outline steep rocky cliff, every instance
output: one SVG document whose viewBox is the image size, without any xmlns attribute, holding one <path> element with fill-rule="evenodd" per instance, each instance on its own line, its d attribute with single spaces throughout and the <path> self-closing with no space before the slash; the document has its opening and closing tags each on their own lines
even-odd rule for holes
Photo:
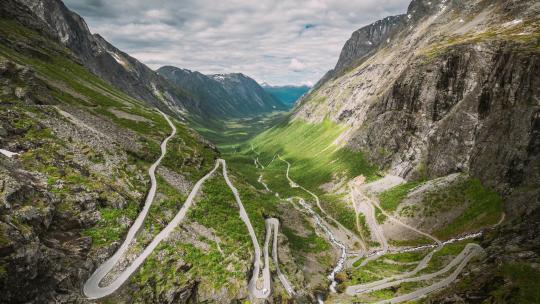
<svg viewBox="0 0 540 304">
<path fill-rule="evenodd" d="M 387 240 L 393 251 L 426 243 L 424 239 L 401 237 L 403 233 L 381 213 L 369 218 L 356 212 L 354 184 L 383 188 L 386 181 L 407 179 L 392 195 L 403 196 L 415 189 L 393 215 L 444 240 L 472 232 L 485 231 L 479 240 L 486 253 L 466 267 L 456 284 L 421 301 L 430 303 L 515 302 L 535 303 L 539 272 L 540 241 L 538 237 L 540 196 L 540 60 L 539 3 L 528 1 L 414 0 L 406 14 L 385 19 L 355 32 L 344 48 L 335 68 L 297 105 L 290 120 L 229 151 L 230 176 L 241 197 L 260 242 L 265 236 L 265 218 L 276 217 L 282 225 L 279 236 L 279 265 L 298 293 L 297 302 L 312 302 L 328 294 L 328 274 L 335 268 L 341 252 L 334 247 L 336 239 L 347 246 L 346 270 L 336 274 L 337 292 L 328 297 L 338 303 L 358 300 L 342 292 L 350 285 L 378 277 L 377 270 L 387 277 L 417 264 L 423 255 L 387 254 L 397 260 L 377 261 L 365 269 L 356 267 L 355 252 L 373 256 Z M 167 67 L 160 70 L 173 84 L 97 36 L 90 34 L 83 20 L 57 1 L 4 0 L 0 6 L 0 231 L 0 303 L 89 303 L 80 290 L 91 273 L 116 250 L 141 208 L 149 183 L 147 170 L 160 153 L 159 143 L 171 132 L 170 126 L 155 107 L 178 114 L 173 122 L 177 131 L 157 172 L 158 193 L 143 227 L 119 264 L 105 280 L 110 280 L 130 262 L 179 211 L 192 185 L 211 168 L 220 153 L 181 121 L 187 115 L 245 115 L 280 107 L 254 81 L 240 74 L 206 76 L 199 73 Z M 144 303 L 241 302 L 249 298 L 247 283 L 252 271 L 253 245 L 238 214 L 237 204 L 223 179 L 217 174 L 205 184 L 186 218 L 114 295 L 102 301 L 117 303 Z M 292 301 L 272 266 L 272 302 Z M 465 244 L 443 249 L 427 268 L 442 269 L 452 255 L 443 255 Z M 373 203 L 385 193 L 357 193 Z M 227 98 L 227 104 L 209 104 L 202 101 Z M 303 202 L 322 212 L 307 213 Z M 194 93 L 184 99 L 182 89 L 190 87 Z M 378 231 L 389 239 L 372 237 Z M 333 223 L 324 227 L 320 218 Z M 453 231 L 442 231 L 454 223 Z"/>
<path fill-rule="evenodd" d="M 413 1 L 408 14 L 396 18 L 409 20 L 391 35 L 395 38 L 366 52 L 359 39 L 375 25 L 369 26 L 355 33 L 342 52 L 336 70 L 348 66 L 350 71 L 325 82 L 301 101 L 301 105 L 295 109 L 295 118 L 316 122 L 327 116 L 337 122 L 352 126 L 341 138 L 343 143 L 368 152 L 371 161 L 401 176 L 412 178 L 424 175 L 430 177 L 446 175 L 453 172 L 470 170 L 504 193 L 510 188 L 529 185 L 538 181 L 535 148 L 537 140 L 538 93 L 538 4 L 530 6 L 526 1 L 503 2 L 489 1 L 464 2 L 458 1 L 429 2 L 432 8 L 419 17 L 407 19 L 421 6 L 427 6 L 427 2 Z M 349 58 L 358 58 L 356 65 Z M 358 51 L 353 45 L 361 45 Z"/>
<path fill-rule="evenodd" d="M 241 117 L 279 110 L 284 110 L 287 108 L 281 102 L 266 92 L 252 79 L 242 74 L 206 75 L 196 71 L 191 71 L 170 66 L 160 67 L 157 72 L 165 78 L 175 86 L 190 92 L 194 98 L 199 104 L 198 106 L 206 113 L 222 118 L 229 117 Z"/>
</svg>

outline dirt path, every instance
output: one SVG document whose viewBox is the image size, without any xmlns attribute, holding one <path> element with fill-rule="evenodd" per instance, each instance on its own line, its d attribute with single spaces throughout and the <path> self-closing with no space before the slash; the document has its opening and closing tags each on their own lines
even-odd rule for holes
<svg viewBox="0 0 540 304">
<path fill-rule="evenodd" d="M 372 204 L 383 214 L 392 221 L 406 228 L 431 239 L 438 244 L 439 244 L 443 243 L 438 239 L 432 235 L 424 232 L 413 227 L 405 223 L 404 223 L 388 213 L 383 209 L 380 207 L 379 203 L 375 201 L 371 201 Z"/>
<path fill-rule="evenodd" d="M 273 233 L 272 252 L 272 257 L 276 270 L 279 279 L 287 293 L 291 296 L 295 296 L 296 294 L 291 284 L 286 277 L 281 271 L 279 266 L 278 251 L 278 244 L 279 220 L 275 218 L 269 218 L 265 220 L 266 230 L 265 249 L 264 247 L 265 255 L 265 265 L 269 264 L 268 263 L 268 243 L 271 236 Z"/>
</svg>

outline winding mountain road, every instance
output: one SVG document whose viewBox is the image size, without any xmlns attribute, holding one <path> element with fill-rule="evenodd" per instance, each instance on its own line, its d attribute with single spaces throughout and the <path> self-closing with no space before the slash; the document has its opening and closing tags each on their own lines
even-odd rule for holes
<svg viewBox="0 0 540 304">
<path fill-rule="evenodd" d="M 451 262 L 441 269 L 435 272 L 414 277 L 408 277 L 404 275 L 391 277 L 394 279 L 392 281 L 389 277 L 384 283 L 369 283 L 350 287 L 356 288 L 353 293 L 349 293 L 349 289 L 347 289 L 347 293 L 352 294 L 358 294 L 371 292 L 388 288 L 407 282 L 416 282 L 430 280 L 446 273 L 464 261 L 468 262 L 468 260 L 482 251 L 482 248 L 478 245 L 474 243 L 468 243 L 465 247 Z M 407 274 L 415 274 L 428 265 L 427 258 L 425 257 L 414 270 Z M 433 251 L 427 255 L 433 255 Z"/>
<path fill-rule="evenodd" d="M 442 245 L 441 241 L 435 237 L 429 234 L 415 228 L 399 220 L 381 208 L 377 201 L 370 198 L 355 186 L 349 185 L 350 189 L 350 193 L 353 200 L 353 204 L 355 207 L 355 211 L 363 213 L 365 216 L 368 227 L 375 235 L 381 245 L 382 249 L 368 256 L 358 267 L 363 267 L 369 262 L 376 259 L 384 254 L 388 253 L 389 249 L 388 243 L 381 226 L 377 222 L 375 216 L 375 207 L 384 215 L 397 224 L 402 226 L 414 232 L 432 239 L 437 245 L 429 246 L 431 249 Z M 359 195 L 361 198 L 360 203 L 354 198 Z"/>
<path fill-rule="evenodd" d="M 414 282 L 431 280 L 444 274 L 456 267 L 453 273 L 441 280 L 426 287 L 418 289 L 408 294 L 398 296 L 378 303 L 396 303 L 413 300 L 424 296 L 429 293 L 446 287 L 454 281 L 471 259 L 481 253 L 482 249 L 479 245 L 472 243 L 467 244 L 460 254 L 456 256 L 453 260 L 440 270 L 435 272 L 414 277 L 418 272 L 427 267 L 434 254 L 448 244 L 477 236 L 482 233 L 474 233 L 459 238 L 455 238 L 442 242 L 434 236 L 419 230 L 406 224 L 384 211 L 377 202 L 371 199 L 361 191 L 355 191 L 356 187 L 350 187 L 351 196 L 354 200 L 355 194 L 363 196 L 362 202 L 366 202 L 373 208 L 377 208 L 386 216 L 391 220 L 400 225 L 417 233 L 434 240 L 436 244 L 432 245 L 426 245 L 415 248 L 411 248 L 395 251 L 398 252 L 407 252 L 415 250 L 435 248 L 422 258 L 422 259 L 413 270 L 405 272 L 376 281 L 347 287 L 346 294 L 353 296 L 364 293 L 368 293 L 393 287 L 408 282 Z M 367 262 L 385 254 L 388 250 L 385 251 L 383 245 L 383 251 L 369 257 L 361 263 L 360 267 L 364 266 Z M 379 230 L 380 226 L 376 222 L 370 225 L 366 218 L 370 230 L 372 229 Z M 352 203 L 356 206 L 356 200 Z"/>
<path fill-rule="evenodd" d="M 176 128 L 165 114 L 160 112 L 172 128 L 172 134 L 164 140 L 161 145 L 161 155 L 155 163 L 149 168 L 149 174 L 151 181 L 151 187 L 145 201 L 143 209 L 139 214 L 133 225 L 130 228 L 124 241 L 118 250 L 109 259 L 99 266 L 86 282 L 83 287 L 84 294 L 90 299 L 97 299 L 110 295 L 120 288 L 140 266 L 159 244 L 163 240 L 167 238 L 185 217 L 189 209 L 193 204 L 195 198 L 205 181 L 207 181 L 221 165 L 223 169 L 223 176 L 228 186 L 232 191 L 239 208 L 240 217 L 247 227 L 254 247 L 255 255 L 253 264 L 254 269 L 252 277 L 249 282 L 248 287 L 251 296 L 255 298 L 267 298 L 270 294 L 271 277 L 270 276 L 270 269 L 267 262 L 261 273 L 261 250 L 254 230 L 247 213 L 241 201 L 238 191 L 231 182 L 228 176 L 226 162 L 222 159 L 218 159 L 213 169 L 198 181 L 193 188 L 180 210 L 169 224 L 161 231 L 156 236 L 140 255 L 109 284 L 103 287 L 99 284 L 118 262 L 123 255 L 127 250 L 141 227 L 148 213 L 156 194 L 157 187 L 157 183 L 155 175 L 155 170 L 165 156 L 167 143 L 176 133 Z"/>
<path fill-rule="evenodd" d="M 133 263 L 128 267 L 111 283 L 105 287 L 100 287 L 99 284 L 102 280 L 112 269 L 127 250 L 141 227 L 147 215 L 155 197 L 157 186 L 155 174 L 156 169 L 166 154 L 166 149 L 168 141 L 175 136 L 177 130 L 174 125 L 164 113 L 160 112 L 168 123 L 172 130 L 171 134 L 161 143 L 161 155 L 151 166 L 148 171 L 151 181 L 151 186 L 146 198 L 144 206 L 142 210 L 129 230 L 123 243 L 113 256 L 112 256 L 100 266 L 94 272 L 84 285 L 83 291 L 86 296 L 91 299 L 97 299 L 111 294 L 119 288 L 144 261 L 147 257 L 152 252 L 162 239 L 170 233 L 168 226 L 161 232 L 156 237 L 145 249 Z M 199 186 L 203 183 L 199 181 L 195 187 Z M 194 199 L 190 193 L 191 200 Z M 187 202 L 191 201 L 189 197 Z"/>
<path fill-rule="evenodd" d="M 272 252 L 272 257 L 276 270 L 279 279 L 287 293 L 291 296 L 295 296 L 296 294 L 291 284 L 286 277 L 281 271 L 279 266 L 278 251 L 278 246 L 277 246 L 279 226 L 279 220 L 275 218 L 269 218 L 265 220 L 266 230 L 265 249 L 264 247 L 265 255 L 265 268 L 268 264 L 268 247 L 269 239 L 273 233 Z"/>
<path fill-rule="evenodd" d="M 263 186 L 267 192 L 271 192 L 268 186 L 263 180 L 263 176 L 264 175 L 260 174 L 258 180 L 257 180 L 262 186 L 263 184 Z"/>
<path fill-rule="evenodd" d="M 225 160 L 219 159 L 217 164 L 221 164 L 223 168 L 223 175 L 226 182 L 233 194 L 240 210 L 240 217 L 247 227 L 250 237 L 251 237 L 255 252 L 253 273 L 248 285 L 248 289 L 252 297 L 262 299 L 267 298 L 271 293 L 271 278 L 270 269 L 266 257 L 265 261 L 265 265 L 262 271 L 262 278 L 261 275 L 261 249 L 254 230 L 248 215 L 241 201 L 238 191 L 234 186 L 230 180 L 227 173 L 227 168 Z M 264 254 L 267 256 L 267 252 Z"/>
<path fill-rule="evenodd" d="M 18 155 L 19 153 L 12 152 L 4 149 L 0 149 L 0 154 L 2 154 L 7 157 L 9 158 L 13 158 L 11 157 Z"/>
<path fill-rule="evenodd" d="M 414 300 L 422 297 L 432 292 L 445 288 L 456 280 L 458 275 L 460 274 L 472 258 L 481 254 L 483 250 L 479 245 L 470 243 L 451 263 L 441 270 L 435 273 L 429 274 L 422 276 L 401 281 L 400 283 L 427 280 L 437 277 L 439 275 L 448 271 L 458 263 L 457 267 L 450 275 L 439 281 L 426 287 L 418 289 L 410 293 L 398 296 L 391 299 L 378 302 L 379 303 L 397 303 Z"/>
</svg>

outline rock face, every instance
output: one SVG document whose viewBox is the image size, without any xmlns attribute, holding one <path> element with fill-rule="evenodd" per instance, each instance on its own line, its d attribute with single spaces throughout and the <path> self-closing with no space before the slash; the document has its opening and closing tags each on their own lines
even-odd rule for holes
<svg viewBox="0 0 540 304">
<path fill-rule="evenodd" d="M 349 67 L 353 66 L 359 61 L 383 44 L 389 43 L 391 38 L 395 32 L 401 29 L 406 23 L 406 15 L 399 15 L 397 16 L 391 16 L 375 22 L 354 32 L 351 37 L 346 43 L 342 49 L 339 59 L 334 70 L 334 74 L 339 74 Z"/>
<path fill-rule="evenodd" d="M 35 71 L 30 68 L 19 65 L 11 61 L 0 58 L 0 87 L 2 90 L 0 93 L 0 97 L 3 103 L 9 104 L 12 100 L 22 99 L 27 104 L 49 104 L 53 103 L 53 99 L 48 93 L 43 84 L 36 76 Z"/>
<path fill-rule="evenodd" d="M 182 69 L 170 66 L 165 66 L 158 69 L 158 73 L 168 80 L 172 84 L 176 87 L 190 92 L 199 103 L 198 106 L 206 113 L 219 117 L 239 117 L 277 110 L 285 110 L 286 108 L 280 101 L 265 91 L 252 79 L 242 74 L 209 75 L 205 75 L 199 72 Z"/>
<path fill-rule="evenodd" d="M 395 174 L 408 178 L 444 176 L 456 172 L 470 171 L 488 185 L 505 194 L 518 187 L 533 187 L 540 182 L 537 146 L 537 127 L 540 89 L 537 15 L 538 5 L 529 6 L 523 1 L 493 5 L 485 2 L 435 1 L 415 1 L 410 5 L 408 14 L 379 21 L 356 32 L 344 47 L 335 71 L 349 71 L 326 80 L 308 95 L 295 110 L 296 118 L 317 122 L 328 116 L 334 121 L 352 126 L 343 139 L 349 146 L 366 151 L 371 161 Z M 523 204 L 513 204 L 511 210 L 527 208 L 524 200 Z M 368 41 L 377 42 L 369 46 Z"/>
</svg>

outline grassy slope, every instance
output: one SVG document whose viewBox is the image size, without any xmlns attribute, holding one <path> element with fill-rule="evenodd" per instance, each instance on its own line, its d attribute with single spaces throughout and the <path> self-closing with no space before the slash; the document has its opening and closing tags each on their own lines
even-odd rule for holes
<svg viewBox="0 0 540 304">
<path fill-rule="evenodd" d="M 220 147 L 226 148 L 237 143 L 246 141 L 269 128 L 271 126 L 279 123 L 285 118 L 286 112 L 276 112 L 267 113 L 252 117 L 223 120 L 216 119 L 201 121 L 201 118 L 191 118 L 191 124 L 195 130 L 213 143 Z"/>
<path fill-rule="evenodd" d="M 346 197 L 326 194 L 320 189 L 321 185 L 340 179 L 348 179 L 363 174 L 371 181 L 377 178 L 377 169 L 365 161 L 361 152 L 356 152 L 346 148 L 339 148 L 333 144 L 346 127 L 338 125 L 327 120 L 320 124 L 311 124 L 297 120 L 288 124 L 283 123 L 260 134 L 248 142 L 238 145 L 230 145 L 226 150 L 226 157 L 235 168 L 245 174 L 255 187 L 262 187 L 256 182 L 260 173 L 254 170 L 253 158 L 258 157 L 261 162 L 266 165 L 270 163 L 275 154 L 279 154 L 285 159 L 291 162 L 290 177 L 306 188 L 316 193 L 320 196 L 322 206 L 331 215 L 352 231 L 356 230 L 354 214 Z M 313 198 L 303 190 L 291 188 L 285 177 L 286 164 L 277 158 L 263 171 L 264 179 L 272 190 L 278 192 L 282 197 L 299 196 L 312 202 Z M 252 144 L 256 153 L 251 149 Z"/>
<path fill-rule="evenodd" d="M 496 193 L 485 188 L 478 179 L 460 177 L 458 181 L 444 187 L 438 187 L 428 191 L 423 195 L 421 203 L 417 205 L 405 207 L 399 211 L 401 216 L 417 216 L 432 217 L 443 212 L 448 212 L 463 205 L 467 206 L 459 216 L 443 228 L 433 233 L 441 239 L 447 239 L 453 236 L 473 231 L 477 231 L 481 229 L 497 223 L 500 218 L 503 211 L 503 206 L 501 197 Z M 381 207 L 390 212 L 396 211 L 399 205 L 406 197 L 410 191 L 423 182 L 409 182 L 404 184 L 394 187 L 378 195 Z M 381 215 L 381 223 L 385 220 Z"/>
<path fill-rule="evenodd" d="M 315 190 L 322 184 L 330 182 L 335 174 L 345 177 L 352 177 L 362 174 L 366 176 L 368 181 L 376 179 L 376 169 L 367 163 L 364 159 L 361 152 L 355 152 L 345 148 L 338 148 L 333 144 L 340 134 L 345 131 L 345 127 L 326 120 L 320 124 L 312 124 L 296 120 L 286 125 L 282 125 L 273 128 L 259 135 L 248 143 L 254 146 L 256 151 L 261 153 L 262 159 L 268 161 L 277 153 L 292 163 L 290 174 L 292 178 L 301 181 L 305 187 L 309 187 Z M 250 149 L 249 146 L 245 146 L 244 151 Z"/>
</svg>

